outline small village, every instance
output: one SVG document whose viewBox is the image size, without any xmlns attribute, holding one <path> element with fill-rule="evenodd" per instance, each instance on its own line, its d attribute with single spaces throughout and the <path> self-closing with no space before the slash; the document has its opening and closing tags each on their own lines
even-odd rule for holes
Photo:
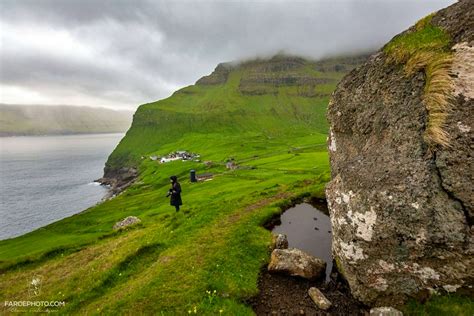
<svg viewBox="0 0 474 316">
<path fill-rule="evenodd" d="M 148 157 L 153 161 L 156 161 L 160 163 L 166 163 L 180 160 L 184 162 L 185 161 L 201 162 L 200 158 L 200 154 L 188 152 L 189 151 L 176 151 L 172 152 L 165 156 L 161 156 L 153 155 Z M 208 173 L 196 174 L 195 170 L 190 170 L 190 176 L 191 182 L 197 182 L 208 181 L 212 180 L 214 176 L 212 173 Z M 239 168 L 239 167 L 233 158 L 229 158 L 225 164 L 226 169 L 230 170 L 234 170 Z M 202 162 L 208 167 L 210 167 L 215 164 L 211 161 L 206 161 Z M 146 157 L 142 156 L 142 160 Z"/>
<path fill-rule="evenodd" d="M 177 151 L 170 153 L 167 155 L 162 157 L 158 156 L 150 156 L 150 159 L 154 161 L 158 161 L 161 163 L 165 163 L 178 160 L 200 162 L 200 155 L 195 153 L 191 153 L 186 151 Z"/>
</svg>

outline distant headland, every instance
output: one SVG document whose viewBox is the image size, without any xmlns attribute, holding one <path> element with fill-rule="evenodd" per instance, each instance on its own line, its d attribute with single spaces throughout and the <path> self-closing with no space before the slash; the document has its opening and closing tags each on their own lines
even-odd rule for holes
<svg viewBox="0 0 474 316">
<path fill-rule="evenodd" d="M 0 104 L 0 136 L 21 136 L 44 135 L 62 135 L 75 134 L 100 133 L 125 132 L 130 126 L 133 116 L 133 112 L 129 110 L 114 110 L 106 108 L 96 107 L 57 105 L 52 106 L 40 105 L 22 105 Z"/>
</svg>

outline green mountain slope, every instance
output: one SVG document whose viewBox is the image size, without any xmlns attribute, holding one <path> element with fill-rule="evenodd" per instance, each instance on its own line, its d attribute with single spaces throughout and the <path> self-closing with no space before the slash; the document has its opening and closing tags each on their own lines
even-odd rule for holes
<svg viewBox="0 0 474 316">
<path fill-rule="evenodd" d="M 161 149 L 164 145 L 189 138 L 194 140 L 200 136 L 204 137 L 211 147 L 215 140 L 219 145 L 223 137 L 238 137 L 245 143 L 260 136 L 292 147 L 296 137 L 312 134 L 326 135 L 328 126 L 325 117 L 325 113 L 329 97 L 336 84 L 346 72 L 362 61 L 364 57 L 325 60 L 320 62 L 308 61 L 298 57 L 276 56 L 268 60 L 255 60 L 237 64 L 227 63 L 218 65 L 211 75 L 201 78 L 195 85 L 184 88 L 176 92 L 170 98 L 140 106 L 135 115 L 131 128 L 107 161 L 106 175 L 116 168 L 137 166 L 140 157 L 145 154 L 164 153 Z M 236 155 L 239 153 L 229 148 L 228 155 Z M 190 142 L 187 146 L 197 150 L 199 146 L 195 146 Z M 217 140 L 208 136 L 218 134 Z"/>
<path fill-rule="evenodd" d="M 104 108 L 79 107 L 75 106 L 50 106 L 28 105 L 12 105 L 0 104 L 0 136 L 35 135 L 49 135 L 68 134 L 91 133 L 124 132 L 129 128 L 132 118 L 132 112 L 128 111 L 117 111 Z"/>
</svg>

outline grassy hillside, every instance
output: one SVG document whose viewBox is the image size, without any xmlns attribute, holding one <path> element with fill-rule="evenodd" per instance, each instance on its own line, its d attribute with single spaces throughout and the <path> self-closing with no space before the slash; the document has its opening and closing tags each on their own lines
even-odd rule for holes
<svg viewBox="0 0 474 316">
<path fill-rule="evenodd" d="M 329 95 L 338 81 L 357 60 L 353 59 L 320 63 L 279 56 L 270 60 L 251 61 L 241 65 L 220 64 L 212 75 L 200 79 L 197 84 L 178 91 L 170 98 L 141 106 L 134 117 L 133 125 L 107 162 L 108 171 L 127 166 L 137 166 L 141 172 L 137 181 L 119 196 L 76 215 L 14 239 L 0 241 L 0 300 L 22 300 L 31 298 L 31 280 L 40 279 L 41 290 L 34 300 L 58 300 L 66 302 L 66 306 L 58 309 L 61 314 L 161 314 L 165 315 L 202 314 L 247 315 L 253 312 L 244 301 L 257 293 L 257 279 L 259 271 L 269 258 L 270 232 L 262 228 L 262 224 L 301 197 L 322 196 L 325 183 L 329 180 L 329 168 L 325 142 L 327 129 L 325 113 Z M 163 155 L 176 150 L 186 150 L 199 153 L 202 160 L 213 163 L 182 161 L 160 164 L 147 158 L 151 154 Z M 184 204 L 181 212 L 176 214 L 165 197 L 169 184 L 169 175 L 177 175 L 182 183 Z M 131 215 L 138 216 L 143 222 L 139 225 L 123 232 L 113 232 L 113 223 Z M 215 174 L 212 181 L 192 183 L 188 180 L 189 169 Z M 231 156 L 240 167 L 234 171 L 226 169 L 224 163 Z M 2 305 L 1 312 L 7 312 L 9 308 Z"/>
<path fill-rule="evenodd" d="M 205 140 L 208 146 L 192 145 L 190 149 L 202 151 L 207 147 L 220 146 L 224 138 L 230 137 L 229 143 L 234 144 L 233 137 L 237 136 L 241 143 L 261 142 L 265 138 L 290 148 L 298 137 L 312 134 L 325 135 L 328 127 L 325 117 L 325 112 L 330 95 L 336 84 L 346 72 L 365 59 L 361 58 L 332 59 L 322 62 L 312 62 L 296 57 L 276 56 L 269 60 L 255 60 L 235 65 L 231 63 L 220 64 L 211 75 L 201 78 L 195 85 L 184 88 L 176 92 L 169 98 L 140 106 L 136 112 L 132 126 L 106 163 L 107 169 L 115 169 L 125 166 L 138 166 L 140 156 L 147 154 L 163 154 L 162 146 L 191 138 Z M 228 156 L 245 154 L 246 150 L 238 147 L 233 149 L 225 148 Z M 217 139 L 208 136 L 216 133 Z"/>
<path fill-rule="evenodd" d="M 27 105 L 12 105 L 0 104 L 0 136 L 37 135 L 49 135 L 68 134 L 91 133 L 122 132 L 126 131 L 130 126 L 132 118 L 132 112 L 128 111 L 118 111 L 102 108 L 81 107 L 71 106 L 49 106 Z"/>
</svg>

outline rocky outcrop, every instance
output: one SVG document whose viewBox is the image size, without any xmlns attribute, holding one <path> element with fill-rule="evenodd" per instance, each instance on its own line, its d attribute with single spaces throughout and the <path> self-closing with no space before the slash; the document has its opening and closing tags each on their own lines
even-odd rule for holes
<svg viewBox="0 0 474 316">
<path fill-rule="evenodd" d="M 318 91 L 318 86 L 326 84 L 334 84 L 338 81 L 334 78 L 316 77 L 312 74 L 305 71 L 308 67 L 315 68 L 315 62 L 305 60 L 297 57 L 277 55 L 268 60 L 258 60 L 241 63 L 238 68 L 247 69 L 251 69 L 251 71 L 245 72 L 240 81 L 238 89 L 244 95 L 262 95 L 269 94 L 276 95 L 280 92 L 279 87 L 293 87 L 295 91 L 295 95 L 309 98 L 321 96 L 323 92 Z"/>
<path fill-rule="evenodd" d="M 355 297 L 368 304 L 398 304 L 410 297 L 429 291 L 460 288 L 474 281 L 473 261 L 474 247 L 472 233 L 474 173 L 474 159 L 473 142 L 474 137 L 473 64 L 473 1 L 461 1 L 424 20 L 393 40 L 402 43 L 404 34 L 409 36 L 428 28 L 438 42 L 447 37 L 446 44 L 438 49 L 427 43 L 427 50 L 420 44 L 420 51 L 403 50 L 404 58 L 393 58 L 389 50 L 384 49 L 372 56 L 366 64 L 353 71 L 342 80 L 333 95 L 328 110 L 330 125 L 329 149 L 332 179 L 326 190 L 333 231 L 333 254 L 340 272 L 345 276 Z M 446 73 L 445 89 L 437 94 L 427 95 L 436 83 L 432 77 Z M 446 108 L 432 106 L 436 100 L 449 100 Z"/>
<path fill-rule="evenodd" d="M 214 85 L 223 84 L 227 82 L 227 79 L 231 70 L 232 70 L 232 66 L 231 63 L 221 63 L 216 67 L 214 71 L 210 75 L 200 78 L 196 83 L 196 85 Z"/>
<path fill-rule="evenodd" d="M 129 168 L 125 167 L 117 169 L 110 169 L 106 167 L 104 173 L 104 177 L 100 178 L 94 181 L 109 187 L 109 192 L 103 199 L 108 199 L 122 192 L 134 182 L 138 176 L 138 170 L 135 168 Z"/>
<path fill-rule="evenodd" d="M 351 70 L 361 65 L 368 59 L 369 55 L 362 55 L 350 57 L 340 58 L 331 58 L 327 59 L 323 62 L 316 62 L 314 68 L 316 70 L 323 73 L 328 72 L 346 72 Z"/>
<path fill-rule="evenodd" d="M 270 262 L 268 266 L 268 271 L 282 273 L 292 276 L 297 276 L 309 279 L 316 279 L 320 277 L 324 274 L 326 267 L 326 262 L 320 259 L 310 255 L 298 249 L 293 248 L 289 249 L 275 249 L 272 253 Z"/>
<path fill-rule="evenodd" d="M 336 79 L 326 78 L 315 78 L 307 75 L 291 74 L 278 75 L 266 74 L 261 74 L 255 73 L 245 77 L 241 79 L 240 84 L 242 86 L 249 85 L 253 85 L 266 84 L 274 86 L 285 86 L 308 85 L 325 84 L 338 82 Z"/>
</svg>

